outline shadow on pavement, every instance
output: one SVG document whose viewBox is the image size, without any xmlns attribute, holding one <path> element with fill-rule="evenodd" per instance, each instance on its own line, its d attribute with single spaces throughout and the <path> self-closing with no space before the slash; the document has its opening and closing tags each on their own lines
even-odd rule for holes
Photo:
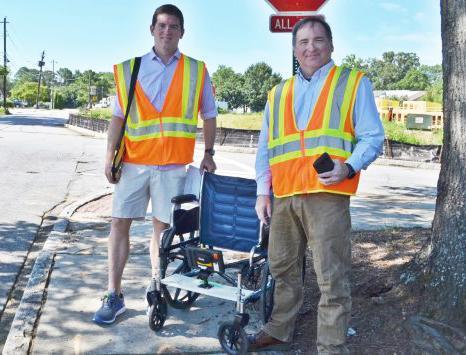
<svg viewBox="0 0 466 355">
<path fill-rule="evenodd" d="M 13 116 L 7 116 L 0 118 L 0 124 L 13 125 L 36 126 L 47 126 L 51 127 L 56 126 L 64 126 L 67 120 L 63 118 L 47 117 L 39 117 L 31 118 L 31 116 L 21 115 L 15 115 Z"/>
</svg>

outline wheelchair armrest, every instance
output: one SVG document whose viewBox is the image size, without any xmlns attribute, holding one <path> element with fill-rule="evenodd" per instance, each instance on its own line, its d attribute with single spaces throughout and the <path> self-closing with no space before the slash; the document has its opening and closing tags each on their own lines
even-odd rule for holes
<svg viewBox="0 0 466 355">
<path fill-rule="evenodd" d="M 196 195 L 192 194 L 186 194 L 182 195 L 174 196 L 171 200 L 172 203 L 175 204 L 180 204 L 192 202 L 197 201 L 197 199 Z"/>
</svg>

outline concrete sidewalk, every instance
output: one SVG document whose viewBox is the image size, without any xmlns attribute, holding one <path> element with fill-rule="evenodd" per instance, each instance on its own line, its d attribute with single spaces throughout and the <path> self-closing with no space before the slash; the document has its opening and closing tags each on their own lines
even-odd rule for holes
<svg viewBox="0 0 466 355">
<path fill-rule="evenodd" d="M 3 354 L 24 354 L 28 353 L 41 354 L 59 353 L 124 354 L 130 353 L 139 354 L 168 353 L 181 354 L 194 353 L 199 354 L 222 353 L 217 337 L 218 325 L 225 321 L 232 321 L 235 313 L 235 303 L 214 298 L 200 296 L 190 310 L 178 310 L 168 307 L 168 317 L 162 330 L 157 333 L 150 330 L 146 313 L 145 290 L 150 278 L 150 262 L 148 244 L 152 231 L 150 221 L 133 223 L 131 230 L 131 247 L 130 255 L 124 275 L 123 286 L 127 311 L 113 326 L 99 326 L 91 321 L 93 314 L 100 306 L 107 282 L 107 238 L 109 231 L 109 220 L 111 196 L 104 196 L 102 199 L 89 203 L 72 215 L 66 233 L 57 230 L 51 234 L 49 249 L 55 249 L 55 256 L 52 264 L 39 275 L 35 275 L 32 279 L 42 279 L 36 284 L 28 283 L 28 292 L 36 295 L 32 299 L 26 291 L 4 348 Z M 261 326 L 258 313 L 254 306 L 247 306 L 252 319 L 246 331 L 255 333 Z M 47 288 L 41 308 L 39 323 L 34 325 L 34 316 L 40 306 L 37 296 L 47 284 Z"/>
</svg>

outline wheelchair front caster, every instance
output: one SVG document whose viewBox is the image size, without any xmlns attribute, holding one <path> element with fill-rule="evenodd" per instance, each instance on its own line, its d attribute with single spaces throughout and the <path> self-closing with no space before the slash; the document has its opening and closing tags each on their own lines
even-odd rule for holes
<svg viewBox="0 0 466 355">
<path fill-rule="evenodd" d="M 243 328 L 234 322 L 225 322 L 220 325 L 218 332 L 218 338 L 223 350 L 228 354 L 247 354 L 248 344 L 247 336 Z"/>
<path fill-rule="evenodd" d="M 155 331 L 159 331 L 163 326 L 167 316 L 167 305 L 165 301 L 161 296 L 159 292 L 155 291 L 155 295 L 152 298 L 150 305 L 148 314 L 149 318 L 149 326 L 151 330 Z"/>
</svg>

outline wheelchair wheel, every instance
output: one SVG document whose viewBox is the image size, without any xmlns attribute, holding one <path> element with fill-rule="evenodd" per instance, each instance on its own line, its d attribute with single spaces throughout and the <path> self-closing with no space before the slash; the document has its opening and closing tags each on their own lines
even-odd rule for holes
<svg viewBox="0 0 466 355">
<path fill-rule="evenodd" d="M 223 350 L 228 354 L 247 354 L 248 344 L 247 336 L 243 328 L 239 326 L 234 324 L 234 322 L 225 322 L 220 325 L 218 332 L 218 338 Z"/>
<path fill-rule="evenodd" d="M 162 292 L 165 299 L 170 306 L 176 309 L 187 309 L 192 305 L 199 295 L 200 294 L 172 287 L 168 287 L 162 284 L 161 287 Z M 173 274 L 184 273 L 188 272 L 190 270 L 185 259 L 181 260 L 177 259 L 173 260 L 169 260 L 168 258 L 161 258 L 161 264 L 162 278 L 167 277 Z"/>
<path fill-rule="evenodd" d="M 149 317 L 149 326 L 151 330 L 155 331 L 159 331 L 163 326 L 166 319 L 167 313 L 167 305 L 165 301 L 161 298 L 159 298 L 150 306 L 148 315 Z"/>
<path fill-rule="evenodd" d="M 264 265 L 262 272 L 262 281 L 260 301 L 260 309 L 261 317 L 263 324 L 267 323 L 271 315 L 273 307 L 274 302 L 273 297 L 275 286 L 275 281 L 270 273 L 269 266 L 267 262 Z"/>
</svg>

